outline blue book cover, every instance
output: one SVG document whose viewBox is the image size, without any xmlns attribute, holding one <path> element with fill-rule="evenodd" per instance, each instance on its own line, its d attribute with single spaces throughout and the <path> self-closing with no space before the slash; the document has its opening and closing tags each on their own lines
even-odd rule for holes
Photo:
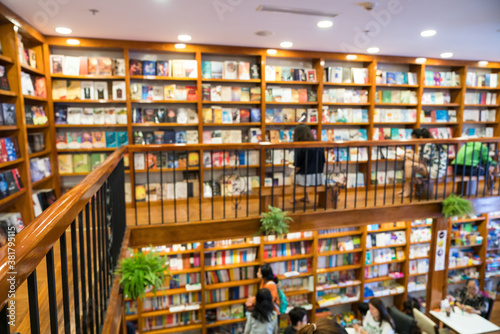
<svg viewBox="0 0 500 334">
<path fill-rule="evenodd" d="M 210 79 L 212 78 L 211 67 L 212 66 L 210 61 L 202 61 L 202 78 L 205 79 Z"/>
<path fill-rule="evenodd" d="M 411 140 L 412 138 L 413 129 L 405 129 L 405 139 Z"/>
<path fill-rule="evenodd" d="M 123 146 L 128 145 L 128 133 L 125 131 L 120 131 L 118 132 L 117 133 L 117 139 L 118 147 L 119 147 Z"/>
<path fill-rule="evenodd" d="M 348 157 L 348 149 L 343 147 L 344 148 L 338 148 L 338 161 L 347 161 Z"/>
<path fill-rule="evenodd" d="M 116 148 L 117 146 L 117 140 L 116 133 L 114 132 L 107 132 L 106 135 L 106 147 L 109 148 Z"/>
<path fill-rule="evenodd" d="M 391 128 L 391 139 L 394 140 L 398 140 L 400 139 L 399 134 L 399 129 L 397 128 Z"/>
<path fill-rule="evenodd" d="M 396 77 L 396 73 L 391 72 L 387 72 L 386 75 L 386 83 L 389 84 L 396 84 L 397 82 Z"/>
<path fill-rule="evenodd" d="M 67 124 L 67 111 L 66 107 L 57 107 L 55 111 L 55 124 Z"/>
<path fill-rule="evenodd" d="M 159 76 L 163 76 L 167 77 L 170 76 L 169 73 L 169 65 L 168 61 L 157 61 L 156 68 L 156 75 Z"/>
<path fill-rule="evenodd" d="M 238 150 L 238 165 L 246 165 L 246 151 L 244 150 Z"/>
<path fill-rule="evenodd" d="M 5 138 L 4 138 L 6 150 L 7 151 L 8 161 L 13 161 L 17 159 L 17 156 L 14 143 L 12 139 L 8 137 L 7 137 Z"/>
<path fill-rule="evenodd" d="M 448 122 L 449 120 L 448 115 L 448 111 L 446 110 L 437 110 L 435 111 L 436 115 L 436 122 Z"/>
<path fill-rule="evenodd" d="M 153 87 L 151 86 L 143 85 L 142 88 L 142 99 L 145 100 L 152 100 L 153 92 Z"/>
<path fill-rule="evenodd" d="M 324 142 L 328 141 L 328 138 L 326 129 L 322 129 L 321 134 L 321 141 L 326 141 Z"/>
<path fill-rule="evenodd" d="M 364 123 L 368 123 L 368 110 L 366 109 L 362 109 L 362 122 Z"/>
<path fill-rule="evenodd" d="M 367 134 L 367 130 L 365 129 L 360 129 L 358 130 L 359 134 L 359 140 L 368 140 Z"/>
<path fill-rule="evenodd" d="M 186 136 L 186 131 L 179 131 L 175 132 L 175 143 L 179 144 L 183 144 L 187 143 Z"/>
<path fill-rule="evenodd" d="M 266 123 L 272 123 L 274 120 L 274 109 L 266 109 Z"/>
<path fill-rule="evenodd" d="M 250 121 L 253 122 L 261 122 L 261 114 L 260 109 L 256 108 L 252 108 L 251 110 L 250 117 Z"/>
<path fill-rule="evenodd" d="M 165 144 L 172 144 L 176 142 L 175 140 L 176 138 L 175 131 L 173 130 L 165 130 L 165 134 L 164 139 Z M 185 136 L 184 137 L 185 139 Z"/>
<path fill-rule="evenodd" d="M 155 61 L 145 60 L 143 62 L 143 75 L 152 75 L 152 76 L 156 75 L 156 63 Z"/>
</svg>

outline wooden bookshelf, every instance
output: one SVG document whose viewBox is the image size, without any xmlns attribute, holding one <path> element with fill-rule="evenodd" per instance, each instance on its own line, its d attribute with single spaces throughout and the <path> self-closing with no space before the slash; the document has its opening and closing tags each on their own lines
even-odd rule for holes
<svg viewBox="0 0 500 334">
<path fill-rule="evenodd" d="M 92 75 L 71 75 L 55 74 L 51 74 L 51 78 L 54 79 L 66 79 L 87 80 L 125 80 L 125 76 L 112 76 Z"/>
<path fill-rule="evenodd" d="M 318 83 L 319 82 L 301 81 L 266 81 L 267 84 L 276 85 L 317 85 Z"/>
<path fill-rule="evenodd" d="M 26 125 L 26 129 L 29 130 L 39 130 L 50 129 L 51 125 L 49 124 L 46 124 L 42 125 Z"/>
<path fill-rule="evenodd" d="M 0 62 L 4 64 L 13 64 L 13 62 L 11 58 L 4 55 L 0 55 Z"/>
<path fill-rule="evenodd" d="M 201 102 L 205 105 L 215 105 L 219 104 L 228 105 L 258 105 L 262 102 L 256 101 L 203 101 Z"/>
<path fill-rule="evenodd" d="M 211 82 L 218 83 L 260 83 L 263 81 L 260 79 L 250 79 L 246 80 L 230 79 L 207 79 L 203 78 L 202 81 L 202 82 L 207 83 L 213 83 Z"/>
<path fill-rule="evenodd" d="M 14 92 L 0 89 L 0 96 L 13 97 L 14 97 L 18 95 Z"/>
<path fill-rule="evenodd" d="M 47 98 L 43 98 L 35 96 L 27 95 L 23 95 L 23 98 L 26 100 L 28 100 L 42 102 L 46 102 L 48 101 Z"/>
<path fill-rule="evenodd" d="M 68 100 L 62 99 L 64 100 L 53 100 L 54 103 L 58 103 L 75 104 L 121 104 L 125 104 L 127 100 L 110 100 L 112 99 L 104 100 Z"/>
<path fill-rule="evenodd" d="M 128 124 L 57 124 L 56 123 L 55 128 L 126 128 Z"/>
<path fill-rule="evenodd" d="M 130 79 L 133 80 L 152 80 L 173 81 L 186 81 L 188 82 L 197 81 L 197 78 L 173 77 L 156 76 L 150 75 L 130 75 Z M 125 79 L 125 76 L 120 78 Z"/>
<path fill-rule="evenodd" d="M 45 76 L 45 74 L 42 70 L 35 68 L 32 67 L 24 64 L 20 64 L 22 71 L 29 72 L 29 73 L 41 76 Z"/>
</svg>

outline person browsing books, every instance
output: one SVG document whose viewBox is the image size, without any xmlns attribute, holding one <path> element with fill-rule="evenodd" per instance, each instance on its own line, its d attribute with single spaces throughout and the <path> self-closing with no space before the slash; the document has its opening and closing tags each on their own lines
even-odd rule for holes
<svg viewBox="0 0 500 334">
<path fill-rule="evenodd" d="M 382 300 L 375 298 L 371 298 L 368 304 L 369 310 L 363 320 L 363 324 L 362 328 L 359 324 L 354 324 L 353 326 L 356 331 L 361 334 L 394 334 L 395 325 L 393 320 L 388 313 Z"/>
<path fill-rule="evenodd" d="M 301 186 L 308 186 L 323 185 L 325 182 L 325 178 L 323 173 L 325 162 L 325 152 L 323 148 L 316 148 L 301 148 L 295 149 L 295 182 Z M 295 128 L 293 136 L 294 142 L 307 142 L 316 141 L 309 126 L 305 124 L 300 124 Z M 307 192 L 304 193 L 304 198 L 298 200 L 303 201 L 310 202 Z M 295 202 L 295 193 L 291 201 L 291 203 Z"/>
<path fill-rule="evenodd" d="M 485 317 L 488 309 L 488 303 L 485 296 L 480 292 L 477 280 L 473 279 L 467 279 L 466 287 L 462 289 L 456 299 L 456 306 L 462 310 L 467 312 L 472 313 L 478 314 Z"/>
<path fill-rule="evenodd" d="M 284 332 L 284 334 L 296 334 L 298 330 L 299 330 L 307 324 L 307 312 L 304 308 L 300 307 L 294 307 L 288 314 L 290 319 L 291 325 L 286 328 Z"/>
<path fill-rule="evenodd" d="M 454 171 L 456 167 L 456 175 L 459 176 L 463 175 L 468 176 L 486 175 L 487 168 L 488 170 L 488 176 L 487 180 L 489 188 L 492 183 L 491 177 L 494 173 L 495 169 L 497 169 L 497 163 L 490 157 L 488 148 L 480 142 L 466 142 L 459 150 L 455 159 L 451 163 Z"/>
<path fill-rule="evenodd" d="M 255 304 L 251 312 L 247 312 L 247 320 L 244 331 L 244 334 L 278 334 L 278 314 L 275 310 L 271 293 L 268 288 L 258 289 Z"/>
<path fill-rule="evenodd" d="M 272 296 L 272 300 L 274 304 L 274 307 L 277 313 L 279 313 L 279 308 L 280 302 L 277 285 L 279 281 L 277 277 L 273 273 L 273 271 L 270 264 L 264 264 L 258 269 L 257 273 L 257 277 L 261 280 L 260 282 L 259 289 L 265 288 L 269 290 Z M 248 309 L 252 309 L 255 304 L 255 296 L 252 296 L 247 299 L 246 305 Z"/>
<path fill-rule="evenodd" d="M 315 323 L 311 323 L 304 326 L 296 333 L 299 334 L 347 334 L 346 329 L 341 326 L 336 322 L 332 319 L 326 318 L 319 318 Z"/>
</svg>

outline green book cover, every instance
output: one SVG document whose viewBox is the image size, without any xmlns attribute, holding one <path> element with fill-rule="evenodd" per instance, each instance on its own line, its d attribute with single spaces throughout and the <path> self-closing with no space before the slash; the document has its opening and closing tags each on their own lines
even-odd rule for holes
<svg viewBox="0 0 500 334">
<path fill-rule="evenodd" d="M 211 67 L 211 62 L 209 61 L 202 61 L 202 78 L 205 79 L 210 79 L 212 78 Z"/>
<path fill-rule="evenodd" d="M 392 93 L 390 90 L 385 90 L 383 91 L 382 92 L 382 102 L 385 103 L 391 103 Z"/>
<path fill-rule="evenodd" d="M 400 99 L 401 99 L 401 103 L 405 103 L 406 104 L 410 103 L 410 91 L 408 90 L 404 90 L 400 92 L 402 93 L 401 94 Z"/>
<path fill-rule="evenodd" d="M 74 155 L 73 156 L 73 169 L 75 173 L 85 173 L 90 172 L 89 162 L 89 158 L 88 154 L 76 154 Z"/>
<path fill-rule="evenodd" d="M 94 170 L 102 164 L 106 158 L 106 154 L 102 153 L 92 153 L 91 156 L 91 162 L 92 170 Z"/>
</svg>

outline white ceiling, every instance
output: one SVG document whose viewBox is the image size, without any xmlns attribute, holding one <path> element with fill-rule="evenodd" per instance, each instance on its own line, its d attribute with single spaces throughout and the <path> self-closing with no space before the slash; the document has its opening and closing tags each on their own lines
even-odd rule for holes
<svg viewBox="0 0 500 334">
<path fill-rule="evenodd" d="M 362 0 L 290 0 L 286 1 L 268 0 L 0 0 L 4 4 L 29 22 L 45 35 L 57 35 L 54 30 L 58 26 L 70 27 L 73 31 L 72 36 L 83 37 L 168 42 L 176 42 L 179 34 L 192 34 L 192 43 L 278 48 L 281 41 L 291 41 L 295 44 L 292 49 L 340 52 L 355 52 L 366 53 L 366 47 L 380 47 L 380 54 L 437 58 L 443 52 L 453 52 L 456 59 L 500 61 L 500 0 L 376 0 L 377 6 L 370 12 L 357 5 Z M 315 26 L 322 17 L 259 12 L 255 9 L 261 4 L 311 9 L 337 13 L 333 28 L 321 29 Z M 389 19 L 379 25 L 375 16 L 387 13 L 391 3 L 396 5 Z M 425 29 L 437 29 L 437 36 L 424 38 L 418 34 Z M 259 37 L 253 34 L 260 30 L 268 30 L 274 33 L 271 37 Z M 99 13 L 92 15 L 88 9 L 98 9 Z M 367 37 L 362 31 L 368 29 L 372 31 Z"/>
</svg>

